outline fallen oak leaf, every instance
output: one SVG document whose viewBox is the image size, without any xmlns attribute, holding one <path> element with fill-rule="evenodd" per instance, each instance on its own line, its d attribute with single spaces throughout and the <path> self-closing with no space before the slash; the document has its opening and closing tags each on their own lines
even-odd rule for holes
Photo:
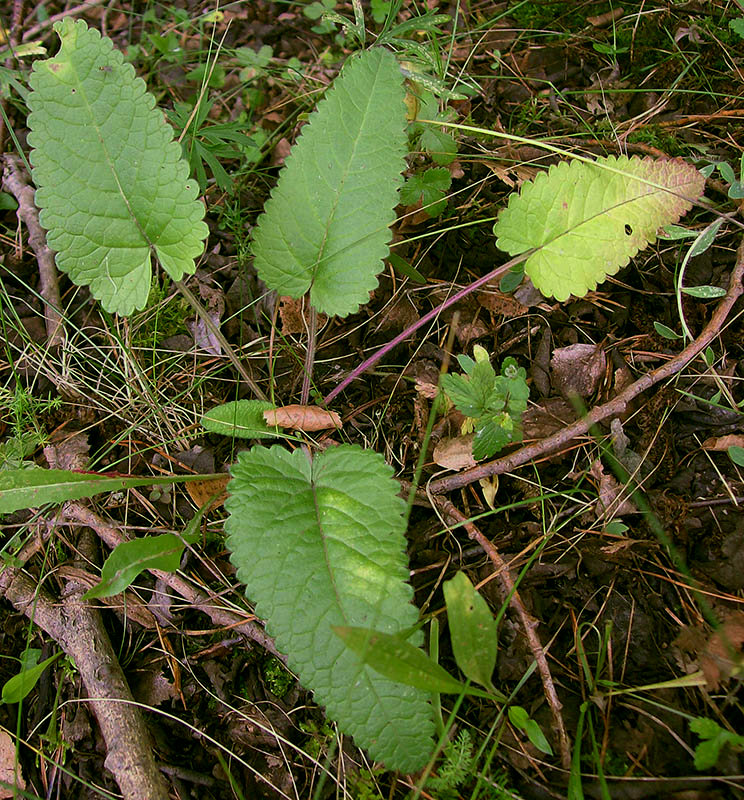
<svg viewBox="0 0 744 800">
<path fill-rule="evenodd" d="M 340 429 L 343 425 L 340 416 L 335 412 L 326 410 L 318 407 L 295 404 L 268 410 L 263 412 L 263 417 L 268 425 L 310 432 L 332 428 Z"/>
</svg>

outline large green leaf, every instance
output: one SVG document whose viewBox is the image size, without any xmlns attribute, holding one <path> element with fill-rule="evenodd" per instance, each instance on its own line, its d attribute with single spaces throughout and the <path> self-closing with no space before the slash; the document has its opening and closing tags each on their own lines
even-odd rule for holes
<svg viewBox="0 0 744 800">
<path fill-rule="evenodd" d="M 292 668 L 344 731 L 354 736 L 357 744 L 392 768 L 408 772 L 421 768 L 431 754 L 433 725 L 427 693 L 387 679 L 368 666 L 333 633 L 332 626 L 372 627 L 385 633 L 397 633 L 413 626 L 417 620 L 405 557 L 404 520 L 405 503 L 400 497 L 389 466 L 376 453 L 346 444 L 317 454 L 312 461 L 302 450 L 256 447 L 239 455 L 228 490 L 228 543 L 239 579 L 245 583 L 247 596 L 256 602 L 256 613 L 267 621 L 267 627 Z"/>
<path fill-rule="evenodd" d="M 292 151 L 254 232 L 255 266 L 263 282 L 281 294 L 299 298 L 309 290 L 312 304 L 324 313 L 346 316 L 367 301 L 388 253 L 389 227 L 394 220 L 406 146 L 403 77 L 393 54 L 378 47 L 351 58 L 315 110 Z"/>
<path fill-rule="evenodd" d="M 498 247 L 514 256 L 538 248 L 526 261 L 525 271 L 542 293 L 563 302 L 571 294 L 583 296 L 609 275 L 613 275 L 647 244 L 655 241 L 657 230 L 680 219 L 703 193 L 705 180 L 698 170 L 680 159 L 627 158 L 610 156 L 590 164 L 578 161 L 559 163 L 522 186 L 520 194 L 513 194 L 494 227 Z"/>
<path fill-rule="evenodd" d="M 107 310 L 124 314 L 145 306 L 151 285 L 151 255 L 155 255 L 165 270 L 176 280 L 194 271 L 194 259 L 201 254 L 208 229 L 203 221 L 204 205 L 197 199 L 198 183 L 188 179 L 188 165 L 181 159 L 181 149 L 143 82 L 109 40 L 81 22 L 66 18 L 54 26 L 61 40 L 61 49 L 55 58 L 35 62 L 30 81 L 33 90 L 28 97 L 31 159 L 41 222 L 48 232 L 48 244 L 56 253 L 57 264 L 78 285 L 86 285 Z"/>
</svg>

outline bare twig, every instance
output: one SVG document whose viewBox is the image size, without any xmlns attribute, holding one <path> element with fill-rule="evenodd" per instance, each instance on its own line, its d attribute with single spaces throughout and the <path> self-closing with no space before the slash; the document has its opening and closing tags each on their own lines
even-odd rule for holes
<svg viewBox="0 0 744 800">
<path fill-rule="evenodd" d="M 80 600 L 85 587 L 69 582 L 62 605 L 20 570 L 9 568 L 5 577 L 12 576 L 4 595 L 20 613 L 24 614 L 56 641 L 73 660 L 84 684 L 91 707 L 96 717 L 107 748 L 105 766 L 114 775 L 125 800 L 168 800 L 168 791 L 153 756 L 150 737 L 139 708 L 135 703 L 99 613 Z"/>
<path fill-rule="evenodd" d="M 611 400 L 593 409 L 583 418 L 560 430 L 555 434 L 540 441 L 521 448 L 511 454 L 453 475 L 432 482 L 428 487 L 429 494 L 442 494 L 466 486 L 485 478 L 505 473 L 536 459 L 554 453 L 576 438 L 587 434 L 593 426 L 604 420 L 622 415 L 632 400 L 656 384 L 673 376 L 682 370 L 711 343 L 720 332 L 732 307 L 744 290 L 742 279 L 744 272 L 744 240 L 738 249 L 736 263 L 732 273 L 726 296 L 722 299 L 700 336 L 677 355 L 658 368 L 644 375 Z"/>
<path fill-rule="evenodd" d="M 66 17 L 76 16 L 94 7 L 102 4 L 105 0 L 89 0 L 89 2 L 82 3 L 66 11 L 54 15 L 32 27 L 25 31 L 22 38 L 24 42 L 32 38 L 42 31 L 50 27 L 56 22 Z"/>
<path fill-rule="evenodd" d="M 222 605 L 217 599 L 212 597 L 178 574 L 157 570 L 150 570 L 152 574 L 164 582 L 194 608 L 203 612 L 217 625 L 230 628 L 246 639 L 254 642 L 284 661 L 287 660 L 277 651 L 273 640 L 259 625 Z M 112 549 L 128 539 L 121 530 L 105 521 L 96 513 L 80 503 L 72 501 L 64 505 L 63 514 L 68 519 L 74 520 L 93 529 L 107 546 Z"/>
<path fill-rule="evenodd" d="M 543 648 L 536 630 L 539 622 L 527 611 L 516 587 L 508 567 L 493 543 L 445 497 L 431 497 L 437 508 L 449 523 L 463 526 L 471 539 L 477 542 L 485 551 L 495 568 L 495 574 L 501 583 L 503 600 L 507 599 L 519 618 L 525 634 L 529 648 L 537 664 L 537 668 L 541 678 L 546 698 L 552 714 L 558 741 L 562 765 L 565 770 L 570 769 L 571 751 L 570 743 L 561 713 L 562 705 L 558 697 Z"/>
<path fill-rule="evenodd" d="M 40 274 L 40 294 L 44 301 L 44 309 L 45 323 L 49 346 L 58 346 L 64 342 L 63 318 L 60 312 L 62 306 L 56 266 L 52 252 L 47 246 L 45 233 L 39 222 L 39 214 L 34 202 L 34 189 L 29 185 L 21 159 L 9 154 L 4 157 L 3 185 L 16 199 L 18 203 L 17 216 L 27 227 L 29 243 L 36 256 Z"/>
</svg>

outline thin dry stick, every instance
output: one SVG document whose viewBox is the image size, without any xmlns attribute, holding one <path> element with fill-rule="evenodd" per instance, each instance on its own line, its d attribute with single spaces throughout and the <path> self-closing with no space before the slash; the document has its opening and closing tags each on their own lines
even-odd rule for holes
<svg viewBox="0 0 744 800">
<path fill-rule="evenodd" d="M 562 706 L 557 694 L 547 661 L 544 650 L 536 631 L 539 622 L 527 611 L 517 590 L 508 567 L 493 543 L 445 497 L 431 497 L 432 501 L 443 516 L 451 524 L 462 525 L 470 537 L 482 547 L 495 567 L 495 574 L 501 583 L 504 599 L 508 597 L 511 606 L 517 614 L 523 627 L 530 650 L 537 664 L 537 668 L 541 678 L 546 698 L 552 714 L 558 739 L 562 766 L 569 771 L 571 762 L 571 747 L 561 712 Z"/>
<path fill-rule="evenodd" d="M 721 301 L 699 337 L 677 355 L 661 366 L 641 377 L 610 401 L 594 408 L 584 417 L 541 441 L 525 446 L 506 456 L 450 476 L 432 482 L 428 487 L 429 493 L 435 495 L 461 488 L 488 477 L 505 473 L 536 459 L 553 453 L 565 446 L 572 440 L 588 433 L 591 427 L 606 419 L 622 415 L 632 400 L 656 384 L 673 376 L 683 369 L 713 341 L 720 332 L 734 304 L 744 290 L 742 279 L 744 272 L 744 239 L 737 252 L 737 258 L 726 295 Z"/>
<path fill-rule="evenodd" d="M 17 156 L 6 155 L 4 159 L 3 185 L 16 199 L 18 203 L 17 216 L 27 227 L 29 243 L 36 256 L 40 274 L 40 294 L 44 302 L 45 323 L 49 346 L 58 346 L 63 344 L 65 336 L 62 317 L 60 310 L 62 306 L 56 266 L 52 252 L 47 246 L 45 233 L 39 222 L 39 214 L 34 202 L 34 190 L 28 183 L 22 162 Z"/>
<path fill-rule="evenodd" d="M 277 650 L 272 638 L 258 625 L 226 607 L 178 574 L 157 570 L 150 570 L 151 573 L 164 582 L 194 608 L 203 612 L 217 625 L 230 628 L 245 638 L 254 642 L 284 661 L 287 660 Z M 78 502 L 72 501 L 65 504 L 62 511 L 65 517 L 76 521 L 93 529 L 107 546 L 112 549 L 128 540 L 121 530 L 105 521 L 92 510 Z"/>
<path fill-rule="evenodd" d="M 56 641 L 74 661 L 82 680 L 107 748 L 105 766 L 114 776 L 125 800 L 169 800 L 165 782 L 154 759 L 150 736 L 139 708 L 135 703 L 99 613 L 80 600 L 85 587 L 70 582 L 61 605 L 33 580 L 19 570 L 7 568 L 12 578 L 4 594 L 17 610 L 24 614 Z"/>
<path fill-rule="evenodd" d="M 237 371 L 257 398 L 266 401 L 267 397 L 252 377 L 245 365 L 243 365 L 222 333 L 219 327 L 212 319 L 207 311 L 182 280 L 173 282 L 203 322 L 210 332 L 214 336 Z"/>
<path fill-rule="evenodd" d="M 55 23 L 66 17 L 76 16 L 94 7 L 106 2 L 106 0 L 89 0 L 89 2 L 82 3 L 66 11 L 54 15 L 25 31 L 22 38 L 24 42 L 50 27 Z"/>
</svg>

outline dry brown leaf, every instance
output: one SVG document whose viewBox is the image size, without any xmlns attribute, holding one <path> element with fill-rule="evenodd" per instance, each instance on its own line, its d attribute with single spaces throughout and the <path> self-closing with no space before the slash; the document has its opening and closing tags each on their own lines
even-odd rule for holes
<svg viewBox="0 0 744 800">
<path fill-rule="evenodd" d="M 48 445 L 44 447 L 44 455 L 50 469 L 77 470 L 87 470 L 88 464 L 89 445 L 87 434 L 81 431 L 69 432 L 59 430 L 53 434 Z"/>
<path fill-rule="evenodd" d="M 444 439 L 437 444 L 433 452 L 433 458 L 436 464 L 447 469 L 456 470 L 460 470 L 476 466 L 476 462 L 472 453 L 472 449 L 474 434 L 468 434 L 470 435 L 453 438 Z"/>
<path fill-rule="evenodd" d="M 16 765 L 16 752 L 13 740 L 9 734 L 4 731 L 0 730 L 0 782 L 10 786 L 10 788 L 4 788 L 0 784 L 0 800 L 17 796 L 12 786 L 25 791 L 26 785 L 21 773 L 20 763 Z"/>
<path fill-rule="evenodd" d="M 314 406 L 306 406 L 296 404 L 265 411 L 263 415 L 267 425 L 276 426 L 309 432 L 334 428 L 339 429 L 342 425 L 341 418 L 336 412 L 330 411 Z"/>
<path fill-rule="evenodd" d="M 598 519 L 604 518 L 609 519 L 616 516 L 639 513 L 632 501 L 626 495 L 627 487 L 619 483 L 615 477 L 606 473 L 600 459 L 596 459 L 591 465 L 590 474 L 597 482 L 598 498 L 595 508 L 595 513 Z"/>
<path fill-rule="evenodd" d="M 297 299 L 286 296 L 279 297 L 279 314 L 281 322 L 281 330 L 284 335 L 293 335 L 306 333 L 309 329 L 310 321 L 309 322 L 310 312 L 309 306 L 303 302 L 302 298 Z M 327 315 L 318 312 L 317 326 L 320 328 L 326 324 L 328 319 Z"/>
<path fill-rule="evenodd" d="M 605 372 L 606 364 L 606 357 L 604 351 L 597 345 L 580 343 L 556 349 L 551 359 L 552 382 L 554 387 L 565 397 L 576 395 L 585 399 L 596 391 Z"/>
<path fill-rule="evenodd" d="M 215 494 L 219 495 L 212 505 L 212 508 L 217 508 L 223 505 L 227 496 L 226 488 L 230 478 L 229 474 L 222 477 L 209 480 L 204 480 L 190 481 L 185 484 L 187 492 L 196 506 L 202 508 Z"/>
<path fill-rule="evenodd" d="M 510 318 L 525 315 L 530 309 L 517 300 L 513 295 L 505 294 L 495 290 L 490 289 L 476 294 L 478 301 L 483 307 L 496 314 Z"/>
<path fill-rule="evenodd" d="M 703 449 L 715 451 L 727 451 L 729 447 L 733 446 L 744 447 L 744 435 L 731 434 L 719 437 L 714 437 L 706 439 L 702 445 Z"/>
<path fill-rule="evenodd" d="M 523 440 L 538 440 L 546 438 L 565 428 L 576 420 L 576 413 L 571 404 L 562 398 L 552 397 L 544 400 L 540 405 L 530 406 L 523 416 L 522 420 Z"/>
</svg>

